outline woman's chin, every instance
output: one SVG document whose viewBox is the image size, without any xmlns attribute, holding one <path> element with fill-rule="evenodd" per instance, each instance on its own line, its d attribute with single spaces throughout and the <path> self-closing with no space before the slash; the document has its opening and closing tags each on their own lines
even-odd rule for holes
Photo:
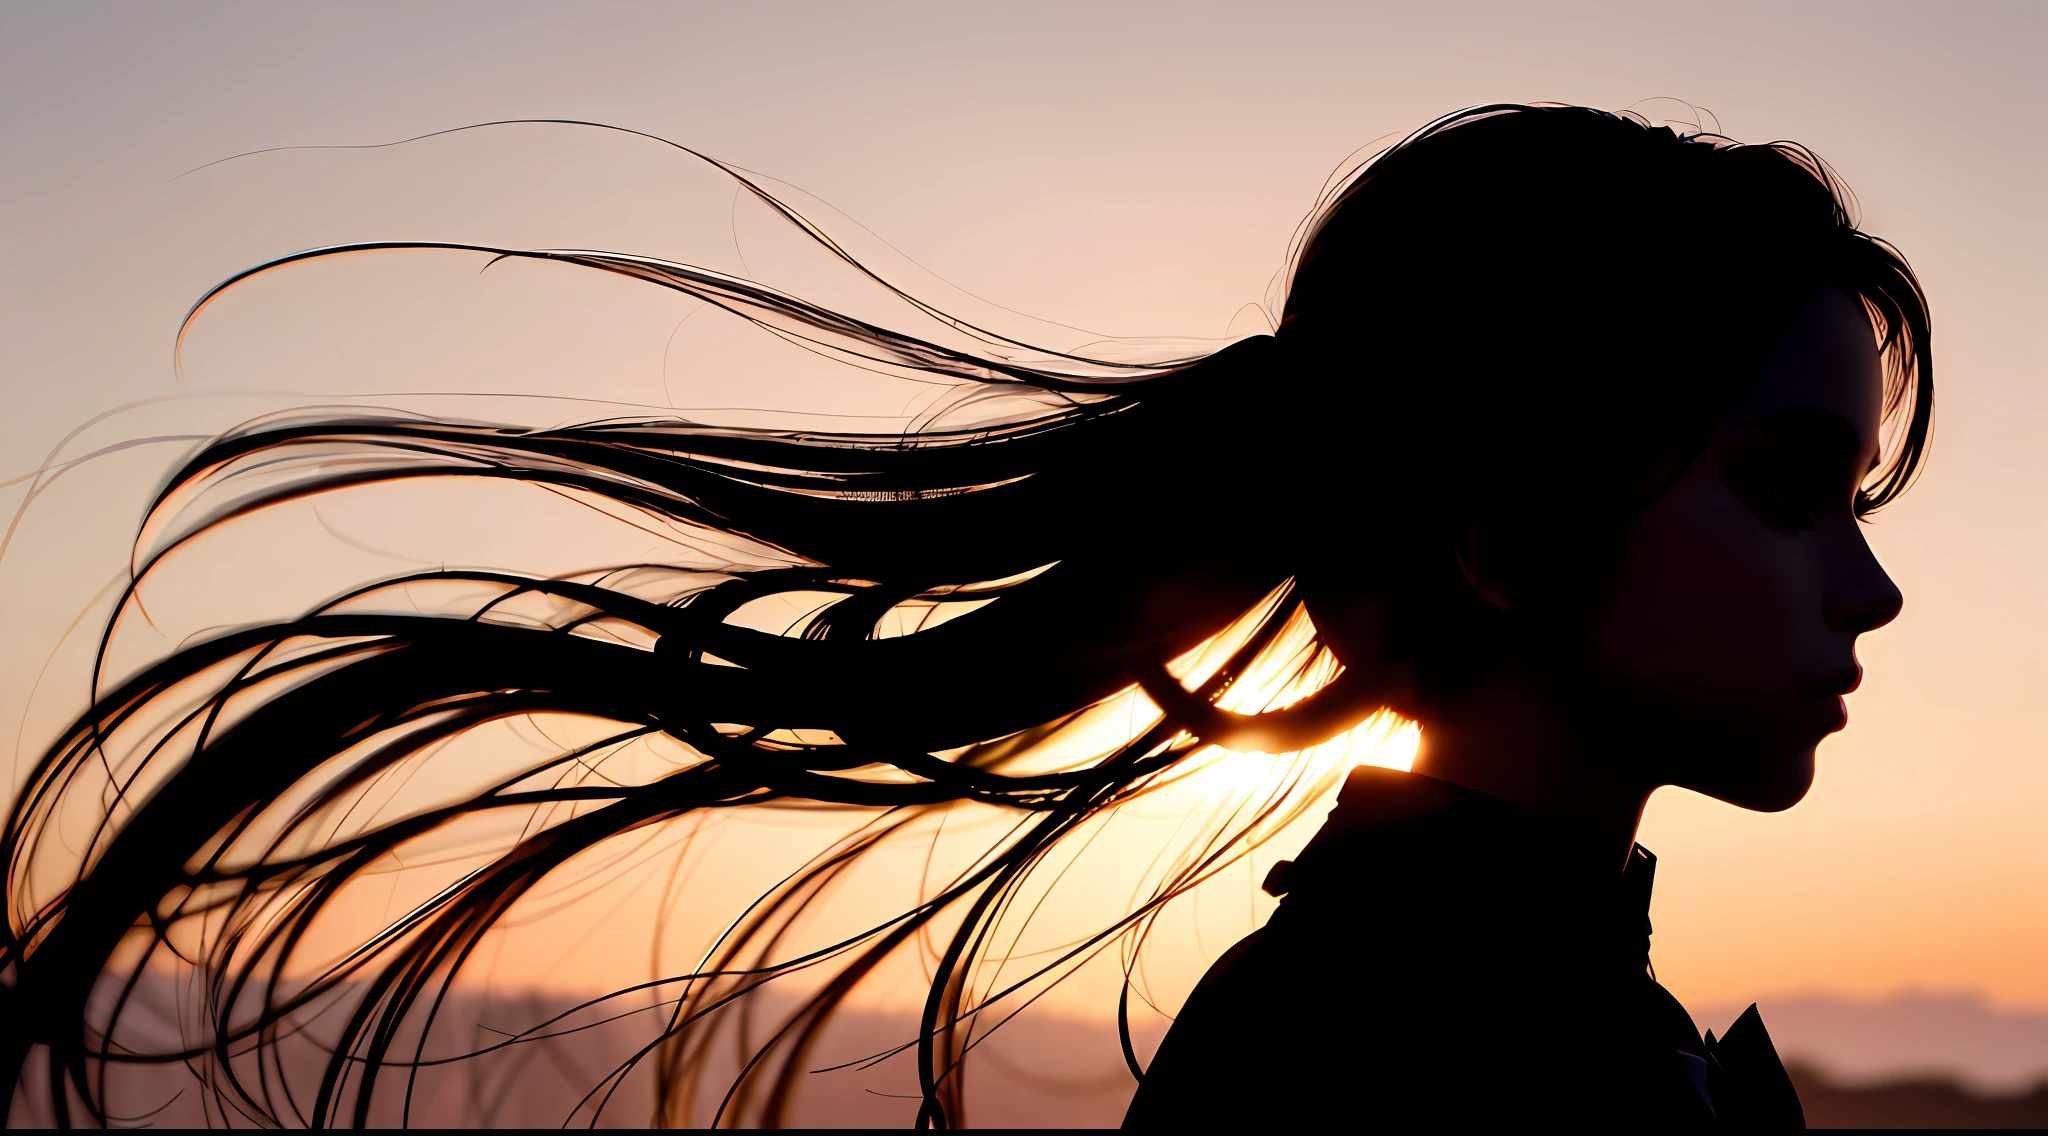
<svg viewBox="0 0 2048 1136">
<path fill-rule="evenodd" d="M 1781 812 L 1799 803 L 1811 789 L 1815 771 L 1815 751 L 1811 744 L 1793 752 L 1781 752 L 1724 767 L 1704 782 L 1683 786 L 1747 810 L 1769 813 Z"/>
</svg>

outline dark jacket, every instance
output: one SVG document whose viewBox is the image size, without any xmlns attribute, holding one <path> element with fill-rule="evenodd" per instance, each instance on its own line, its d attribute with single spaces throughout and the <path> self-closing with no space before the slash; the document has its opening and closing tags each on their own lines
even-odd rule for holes
<svg viewBox="0 0 2048 1136">
<path fill-rule="evenodd" d="M 1637 845 L 1619 875 L 1599 848 L 1497 800 L 1428 777 L 1363 766 L 1350 777 L 1326 825 L 1296 860 L 1277 867 L 1266 889 L 1285 898 L 1267 925 L 1229 950 L 1200 983 L 1157 1052 L 1127 1115 L 1126 1127 L 1520 1124 L 1538 1120 L 1669 1128 L 1724 1126 L 1804 1127 L 1798 1099 L 1753 1006 L 1722 1039 L 1702 1038 L 1685 1010 L 1648 971 L 1649 905 L 1656 858 Z"/>
</svg>

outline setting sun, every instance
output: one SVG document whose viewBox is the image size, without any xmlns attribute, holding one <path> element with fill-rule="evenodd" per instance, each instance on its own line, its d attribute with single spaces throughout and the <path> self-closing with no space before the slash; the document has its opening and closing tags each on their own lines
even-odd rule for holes
<svg viewBox="0 0 2048 1136">
<path fill-rule="evenodd" d="M 1317 639 L 1316 630 L 1305 609 L 1297 603 L 1278 633 L 1216 701 L 1217 707 L 1234 713 L 1251 714 L 1284 708 L 1329 684 L 1344 670 L 1341 663 Z M 1370 765 L 1406 771 L 1411 768 L 1421 737 L 1416 724 L 1384 710 L 1338 736 L 1300 754 L 1315 769 Z M 1167 670 L 1191 692 L 1209 680 L 1258 625 L 1273 615 L 1291 591 L 1291 583 L 1275 591 L 1221 632 L 1169 663 Z"/>
</svg>

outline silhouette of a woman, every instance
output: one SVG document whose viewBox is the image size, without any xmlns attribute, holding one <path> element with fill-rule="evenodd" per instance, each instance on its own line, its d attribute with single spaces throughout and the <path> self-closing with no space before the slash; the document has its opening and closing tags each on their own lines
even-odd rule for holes
<svg viewBox="0 0 2048 1136">
<path fill-rule="evenodd" d="M 169 1059 L 224 1068 L 344 992 L 318 1091 L 282 1104 L 271 1081 L 216 1076 L 210 1089 L 253 1117 L 365 1123 L 379 1088 L 405 1084 L 398 1039 L 501 916 L 555 867 L 610 838 L 709 808 L 797 799 L 914 813 L 968 799 L 1016 808 L 1027 820 L 972 873 L 846 948 L 844 969 L 765 1043 L 728 1115 L 780 1120 L 810 1037 L 863 973 L 950 912 L 919 1044 L 924 1123 L 957 1122 L 967 983 L 991 921 L 1058 840 L 1152 786 L 1204 745 L 1284 754 L 1322 741 L 1387 708 L 1421 723 L 1415 771 L 1357 770 L 1319 836 L 1267 880 L 1279 911 L 1208 973 L 1143 1074 L 1130 1125 L 1401 1122 L 1800 1123 L 1798 1103 L 1754 1014 L 1706 1039 L 1647 970 L 1652 857 L 1633 842 L 1646 797 L 1671 784 L 1760 811 L 1796 804 L 1859 676 L 1854 641 L 1896 616 L 1902 600 L 1865 545 L 1859 522 L 1909 484 L 1925 452 L 1933 407 L 1926 300 L 1902 257 L 1855 227 L 1834 176 L 1798 145 L 1747 146 L 1584 108 L 1499 105 L 1449 115 L 1376 156 L 1322 205 L 1301 241 L 1278 330 L 1206 356 L 1143 367 L 1038 351 L 923 308 L 984 348 L 974 352 L 879 328 L 713 272 L 610 254 L 478 251 L 563 260 L 678 288 L 823 351 L 1036 399 L 1036 410 L 906 435 L 809 434 L 633 420 L 541 432 L 392 418 L 262 424 L 211 444 L 164 491 L 141 575 L 205 526 L 309 494 L 402 476 L 510 477 L 565 489 L 764 552 L 747 565 L 662 591 L 627 573 L 580 581 L 436 571 L 400 580 L 474 584 L 491 598 L 461 613 L 396 613 L 346 597 L 298 620 L 236 631 L 186 648 L 109 690 L 40 763 L 7 824 L 4 1074 L 41 1046 L 54 1107 L 93 1109 L 119 1003 L 92 994 L 196 919 L 211 1036 Z M 647 782 L 566 788 L 517 779 L 331 839 L 308 819 L 381 773 L 493 718 L 553 709 L 619 724 L 616 738 L 665 735 L 697 759 Z M 404 843 L 477 812 L 578 803 L 365 944 L 348 971 L 280 983 L 298 936 L 340 886 Z M 837 860 L 767 897 L 687 987 L 666 1036 L 661 1120 L 701 1070 L 688 1030 L 782 966 L 761 951 Z M 1342 669 L 1307 697 L 1259 714 L 1218 705 L 1248 661 L 1303 615 Z M 1077 766 L 1022 769 L 1017 758 L 1080 710 L 1137 686 L 1158 713 L 1126 742 Z M 842 596 L 795 635 L 773 636 L 726 621 L 746 601 L 796 588 Z M 894 606 L 961 586 L 993 602 L 927 631 L 882 636 L 876 621 Z M 1249 632 L 1223 666 L 1190 687 L 1166 665 L 1250 612 Z M 55 819 L 95 792 L 102 820 L 85 849 L 57 843 Z M 547 626 L 490 618 L 509 596 L 559 600 Z M 583 633 L 599 619 L 634 630 L 635 643 Z"/>
<path fill-rule="evenodd" d="M 1709 1045 L 1647 971 L 1652 856 L 1632 841 L 1648 795 L 1678 785 L 1754 810 L 1785 810 L 1809 790 L 1817 742 L 1846 723 L 1843 699 L 1860 681 L 1854 641 L 1898 615 L 1902 597 L 1867 548 L 1859 519 L 1903 485 L 1924 442 L 1929 393 L 1925 306 L 1904 264 L 1854 228 L 1824 167 L 1794 147 L 1720 148 L 1576 111 L 1474 115 L 1411 142 L 1354 183 L 1308 245 L 1277 342 L 1288 371 L 1335 389 L 1345 432 L 1406 434 L 1323 448 L 1327 485 L 1354 474 L 1359 512 L 1406 522 L 1374 573 L 1340 560 L 1300 572 L 1308 608 L 1337 654 L 1424 729 L 1413 775 L 1360 768 L 1318 838 L 1266 885 L 1285 898 L 1275 916 L 1213 969 L 1169 1034 L 1129 1114 L 1133 1124 L 1404 1117 L 1416 1122 L 1509 1122 L 1541 1116 L 1642 1125 L 1721 1121 L 1800 1123 L 1798 1101 L 1753 1010 Z M 1314 501 L 1323 517 L 1348 507 L 1334 492 Z M 1899 448 L 1881 455 L 1887 425 Z"/>
</svg>

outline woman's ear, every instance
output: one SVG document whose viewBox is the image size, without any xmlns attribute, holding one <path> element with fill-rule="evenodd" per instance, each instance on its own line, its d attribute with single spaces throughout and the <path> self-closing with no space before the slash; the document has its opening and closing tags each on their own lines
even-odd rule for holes
<svg viewBox="0 0 2048 1136">
<path fill-rule="evenodd" d="M 1455 543 L 1456 558 L 1464 578 L 1475 594 L 1496 610 L 1507 613 L 1515 609 L 1512 592 L 1504 566 L 1505 558 L 1498 533 L 1473 522 L 1467 522 L 1460 528 Z"/>
</svg>

